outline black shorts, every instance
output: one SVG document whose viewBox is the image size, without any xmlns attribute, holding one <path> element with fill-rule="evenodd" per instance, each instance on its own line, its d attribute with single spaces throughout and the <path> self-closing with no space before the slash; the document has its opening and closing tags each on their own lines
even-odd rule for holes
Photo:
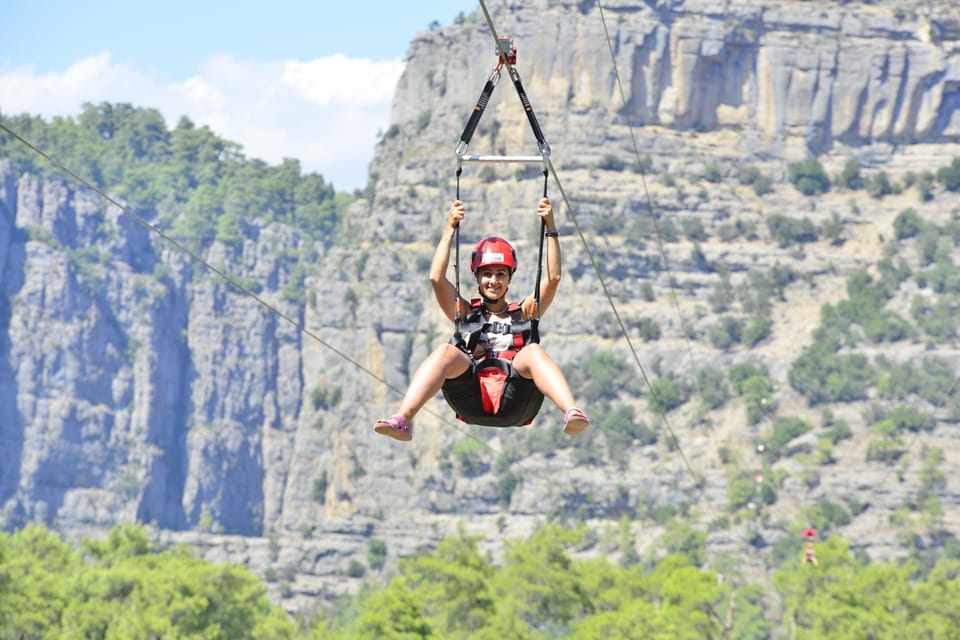
<svg viewBox="0 0 960 640">
<path fill-rule="evenodd" d="M 442 387 L 442 393 L 448 404 L 457 414 L 459 418 L 470 424 L 499 427 L 520 426 L 527 424 L 535 418 L 541 407 L 544 397 L 533 381 L 519 375 L 509 361 L 500 360 L 506 367 L 507 373 L 498 414 L 489 414 L 484 410 L 479 380 L 476 375 L 478 363 L 471 361 L 471 367 L 458 377 L 446 380 Z"/>
</svg>

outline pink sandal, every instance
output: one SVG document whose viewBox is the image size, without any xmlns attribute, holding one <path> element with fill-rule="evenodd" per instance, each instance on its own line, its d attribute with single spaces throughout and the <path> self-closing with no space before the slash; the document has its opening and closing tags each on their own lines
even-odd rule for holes
<svg viewBox="0 0 960 640">
<path fill-rule="evenodd" d="M 570 435 L 577 435 L 587 428 L 590 424 L 590 420 L 583 411 L 576 407 L 572 407 L 564 413 L 564 432 Z"/>
<path fill-rule="evenodd" d="M 378 419 L 375 424 L 374 431 L 380 434 L 402 441 L 410 441 L 412 438 L 412 427 L 405 420 L 402 416 L 398 414 L 386 419 Z"/>
</svg>

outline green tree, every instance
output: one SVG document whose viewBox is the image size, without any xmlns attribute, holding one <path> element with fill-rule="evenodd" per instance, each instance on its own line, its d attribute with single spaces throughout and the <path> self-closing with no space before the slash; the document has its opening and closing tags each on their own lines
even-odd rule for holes
<svg viewBox="0 0 960 640">
<path fill-rule="evenodd" d="M 751 362 L 742 362 L 731 367 L 728 371 L 728 376 L 737 393 L 742 395 L 744 392 L 744 383 L 749 379 L 753 377 L 769 377 L 765 367 Z"/>
<path fill-rule="evenodd" d="M 328 242 L 350 198 L 337 193 L 317 174 L 302 175 L 298 161 L 287 159 L 275 168 L 262 161 L 245 159 L 240 146 L 219 138 L 206 127 L 197 129 L 188 118 L 182 118 L 170 132 L 158 110 L 106 103 L 85 104 L 79 118 L 62 118 L 46 124 L 41 118 L 19 116 L 10 122 L 16 129 L 96 185 L 125 199 L 137 213 L 149 218 L 157 213 L 158 227 L 194 249 L 203 249 L 216 238 L 238 247 L 245 234 L 255 234 L 260 227 L 250 221 L 277 222 L 293 226 L 313 238 Z M 15 169 L 49 175 L 58 170 L 23 152 L 21 144 L 0 138 L 0 152 L 15 163 Z"/>
<path fill-rule="evenodd" d="M 456 442 L 452 445 L 450 452 L 454 458 L 460 472 L 469 477 L 478 475 L 486 471 L 489 467 L 483 457 L 483 453 L 485 448 L 484 444 L 475 439 L 469 439 Z"/>
<path fill-rule="evenodd" d="M 664 546 L 669 554 L 680 554 L 686 557 L 691 566 L 698 567 L 704 563 L 706 555 L 706 547 L 707 537 L 706 533 L 695 529 L 687 522 L 674 519 L 669 522 L 663 535 Z"/>
<path fill-rule="evenodd" d="M 637 422 L 635 411 L 630 405 L 618 404 L 610 411 L 606 413 L 599 426 L 601 431 L 604 435 L 608 452 L 614 457 L 625 456 L 629 451 L 631 444 L 637 439 L 641 445 L 653 444 L 657 439 L 656 434 L 642 423 Z"/>
<path fill-rule="evenodd" d="M 823 336 L 825 329 L 835 329 L 842 332 L 847 343 L 854 344 L 858 339 L 850 333 L 850 327 L 858 325 L 872 342 L 896 341 L 910 336 L 912 332 L 908 323 L 893 312 L 884 309 L 887 300 L 894 292 L 879 285 L 867 271 L 861 270 L 851 275 L 847 282 L 848 299 L 841 301 L 834 306 L 828 304 L 821 307 L 821 318 L 823 329 L 818 331 L 818 336 Z"/>
<path fill-rule="evenodd" d="M 838 183 L 841 187 L 852 190 L 857 190 L 862 189 L 864 185 L 864 181 L 861 175 L 861 163 L 855 159 L 850 159 L 844 166 Z"/>
<path fill-rule="evenodd" d="M 657 566 L 649 577 L 665 622 L 679 630 L 675 637 L 691 639 L 716 637 L 722 632 L 723 622 L 716 613 L 716 606 L 720 601 L 722 592 L 713 572 L 700 570 L 688 564 L 688 559 L 684 556 L 673 554 L 665 557 Z"/>
<path fill-rule="evenodd" d="M 805 396 L 812 405 L 827 402 L 848 402 L 865 399 L 873 373 L 866 356 L 854 353 L 838 354 L 835 345 L 824 341 L 818 341 L 810 345 L 792 365 L 788 374 L 788 379 L 792 387 Z"/>
<path fill-rule="evenodd" d="M 628 390 L 631 385 L 632 374 L 630 370 L 611 350 L 601 350 L 593 353 L 583 366 L 569 372 L 568 377 L 573 387 L 579 388 L 588 400 L 609 399 L 616 399 L 620 392 Z"/>
<path fill-rule="evenodd" d="M 754 425 L 777 408 L 773 398 L 774 387 L 773 382 L 769 376 L 765 367 L 747 362 L 735 364 L 728 372 L 728 376 L 736 391 L 743 399 L 746 406 L 748 422 Z"/>
<path fill-rule="evenodd" d="M 811 425 L 801 418 L 789 416 L 776 416 L 773 420 L 770 431 L 766 435 L 764 439 L 768 454 L 775 460 L 780 457 L 789 454 L 786 448 L 790 441 L 811 430 Z"/>
<path fill-rule="evenodd" d="M 768 316 L 760 314 L 753 317 L 744 325 L 742 333 L 742 341 L 749 347 L 753 347 L 769 337 L 772 329 L 772 321 Z"/>
<path fill-rule="evenodd" d="M 658 412 L 668 412 L 682 405 L 687 400 L 687 388 L 679 381 L 669 376 L 659 378 L 652 382 L 651 391 L 648 400 L 651 410 Z"/>
<path fill-rule="evenodd" d="M 926 202 L 932 199 L 932 191 L 935 178 L 933 173 L 929 171 L 923 171 L 917 179 L 916 185 L 919 197 L 922 202 Z"/>
<path fill-rule="evenodd" d="M 752 165 L 748 165 L 738 169 L 737 174 L 737 178 L 740 183 L 744 185 L 752 185 L 754 191 L 759 197 L 772 191 L 772 180 L 769 176 L 765 175 L 756 167 Z"/>
<path fill-rule="evenodd" d="M 710 367 L 703 367 L 697 373 L 697 381 L 703 403 L 709 409 L 715 409 L 725 404 L 730 394 L 729 386 L 724 373 L 718 369 Z"/>
<path fill-rule="evenodd" d="M 0 609 L 4 638 L 137 638 L 160 637 L 261 640 L 291 638 L 295 629 L 285 612 L 268 604 L 263 584 L 243 569 L 226 565 L 213 565 L 192 556 L 188 550 L 179 547 L 161 552 L 154 551 L 141 527 L 129 526 L 116 529 L 103 541 L 84 540 L 84 554 L 62 542 L 55 534 L 33 525 L 14 534 L 0 536 L 0 574 L 6 578 Z"/>
<path fill-rule="evenodd" d="M 49 637 L 59 630 L 63 612 L 72 597 L 71 586 L 65 578 L 83 567 L 79 552 L 64 544 L 58 537 L 37 525 L 29 525 L 15 534 L 0 534 L 0 558 L 3 562 L 1 574 L 4 581 L 4 590 L 0 599 L 0 618 L 5 638 L 40 638 Z"/>
<path fill-rule="evenodd" d="M 631 170 L 636 173 L 647 174 L 652 169 L 653 165 L 652 157 L 648 154 L 634 160 L 631 165 Z"/>
<path fill-rule="evenodd" d="M 690 216 L 681 220 L 681 226 L 684 233 L 689 240 L 698 242 L 708 240 L 708 235 L 702 220 L 698 217 Z"/>
<path fill-rule="evenodd" d="M 880 198 L 893 192 L 894 188 L 890 181 L 886 172 L 881 170 L 874 174 L 871 178 L 867 180 L 866 189 L 870 196 L 876 198 Z"/>
<path fill-rule="evenodd" d="M 728 508 L 729 511 L 736 511 L 748 505 L 751 501 L 755 499 L 757 490 L 756 483 L 749 473 L 732 473 L 728 479 L 726 493 Z"/>
<path fill-rule="evenodd" d="M 499 476 L 497 485 L 499 501 L 500 506 L 505 509 L 509 508 L 510 503 L 514 492 L 518 486 L 522 483 L 522 476 L 510 470 L 507 470 Z"/>
<path fill-rule="evenodd" d="M 365 600 L 356 625 L 356 633 L 349 636 L 358 640 L 429 640 L 444 637 L 435 634 L 431 625 L 423 614 L 417 592 L 408 588 L 406 581 L 402 577 L 393 579 L 385 590 L 373 593 Z"/>
<path fill-rule="evenodd" d="M 779 247 L 786 248 L 798 243 L 815 242 L 818 238 L 815 226 L 809 218 L 800 219 L 778 214 L 774 214 L 766 218 L 767 226 L 772 238 L 777 242 Z"/>
<path fill-rule="evenodd" d="M 726 351 L 736 345 L 741 343 L 742 339 L 743 323 L 740 319 L 730 315 L 726 315 L 720 317 L 717 323 L 710 328 L 709 335 L 711 343 L 715 348 Z"/>
<path fill-rule="evenodd" d="M 947 190 L 952 191 L 960 191 L 960 158 L 954 157 L 949 166 L 940 167 L 936 173 L 937 180 L 942 183 Z"/>
<path fill-rule="evenodd" d="M 829 179 L 819 161 L 812 156 L 802 161 L 793 163 L 788 166 L 788 174 L 790 182 L 803 194 L 808 196 L 815 195 L 828 191 L 830 187 Z"/>
<path fill-rule="evenodd" d="M 710 161 L 704 169 L 703 178 L 709 182 L 714 183 L 718 183 L 722 181 L 723 177 L 723 173 L 718 164 Z"/>
<path fill-rule="evenodd" d="M 605 154 L 598 163 L 597 167 L 602 170 L 619 172 L 624 170 L 626 163 L 621 158 L 614 154 Z"/>
<path fill-rule="evenodd" d="M 564 628 L 584 615 L 590 608 L 590 602 L 581 584 L 579 567 L 569 556 L 567 549 L 579 540 L 581 533 L 563 529 L 555 525 L 546 525 L 539 529 L 527 540 L 512 543 L 507 547 L 505 567 L 495 575 L 493 582 L 497 602 L 509 602 L 517 607 L 517 613 L 526 624 L 536 629 L 554 625 Z"/>
<path fill-rule="evenodd" d="M 744 185 L 753 185 L 762 175 L 760 169 L 753 165 L 745 165 L 738 168 L 736 175 L 739 182 Z"/>
<path fill-rule="evenodd" d="M 783 597 L 791 632 L 799 639 L 854 637 L 896 637 L 898 627 L 908 614 L 911 600 L 908 576 L 905 570 L 889 564 L 858 566 L 848 553 L 849 546 L 845 543 L 831 538 L 826 544 L 817 543 L 818 568 L 808 564 L 786 564 L 774 575 L 774 582 Z"/>
<path fill-rule="evenodd" d="M 774 626 L 773 622 L 765 618 L 767 606 L 765 599 L 766 592 L 762 586 L 757 584 L 749 584 L 736 589 L 734 593 L 733 616 L 730 632 L 728 637 L 740 640 L 761 640 L 772 637 Z"/>
<path fill-rule="evenodd" d="M 905 431 L 917 432 L 918 431 L 932 431 L 936 425 L 936 420 L 933 416 L 920 410 L 913 406 L 905 405 L 901 405 L 891 409 L 888 413 L 888 419 L 892 421 L 898 433 Z"/>
<path fill-rule="evenodd" d="M 494 570 L 480 554 L 477 545 L 478 537 L 465 535 L 461 529 L 458 536 L 445 538 L 432 553 L 424 554 L 401 563 L 402 578 L 394 578 L 416 592 L 416 596 L 422 607 L 424 617 L 430 621 L 430 626 L 444 637 L 473 632 L 486 626 L 495 613 L 495 597 L 490 583 Z"/>
<path fill-rule="evenodd" d="M 623 607 L 615 611 L 606 610 L 587 617 L 579 624 L 569 636 L 570 640 L 633 640 L 640 638 L 655 640 L 665 640 L 681 637 L 676 626 L 664 620 L 660 610 L 652 603 L 645 600 L 636 600 L 624 603 Z"/>
<path fill-rule="evenodd" d="M 385 541 L 377 538 L 370 538 L 367 543 L 367 560 L 371 569 L 376 570 L 382 569 L 386 561 L 387 551 L 387 546 Z"/>
<path fill-rule="evenodd" d="M 460 535 L 443 541 L 435 553 L 428 552 L 399 564 L 398 573 L 384 589 L 370 583 L 343 611 L 339 623 L 315 625 L 313 638 L 463 638 L 471 640 L 570 638 L 587 639 L 768 638 L 778 629 L 796 638 L 873 637 L 900 637 L 899 630 L 910 630 L 912 637 L 951 637 L 958 621 L 955 604 L 960 596 L 960 562 L 943 556 L 926 565 L 874 563 L 851 556 L 849 544 L 836 536 L 821 537 L 833 526 L 850 520 L 847 509 L 823 499 L 802 518 L 822 531 L 815 548 L 818 565 L 801 562 L 805 555 L 799 526 L 792 525 L 776 543 L 773 554 L 779 565 L 773 579 L 775 594 L 765 594 L 767 587 L 745 581 L 736 575 L 721 583 L 713 572 L 701 570 L 694 564 L 704 560 L 705 535 L 684 521 L 670 521 L 662 541 L 666 556 L 641 564 L 617 565 L 602 557 L 576 561 L 569 553 L 584 541 L 585 526 L 574 531 L 547 524 L 526 540 L 508 542 L 501 566 L 490 564 L 476 551 L 476 539 Z M 621 536 L 631 522 L 621 521 Z M 764 613 L 780 611 L 768 620 Z"/>
</svg>

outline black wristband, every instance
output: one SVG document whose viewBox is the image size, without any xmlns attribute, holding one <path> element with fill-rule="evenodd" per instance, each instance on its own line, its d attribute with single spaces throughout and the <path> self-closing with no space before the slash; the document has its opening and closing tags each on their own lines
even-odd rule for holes
<svg viewBox="0 0 960 640">
<path fill-rule="evenodd" d="M 559 237 L 559 232 L 557 231 L 548 231 L 544 233 L 546 237 Z"/>
</svg>

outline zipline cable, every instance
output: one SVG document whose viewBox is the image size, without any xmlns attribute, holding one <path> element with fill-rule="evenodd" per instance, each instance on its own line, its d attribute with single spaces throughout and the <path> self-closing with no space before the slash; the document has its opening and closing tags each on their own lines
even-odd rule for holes
<svg viewBox="0 0 960 640">
<path fill-rule="evenodd" d="M 641 179 L 654 226 L 657 243 L 671 287 L 671 296 L 679 316 L 691 361 L 695 365 L 695 360 L 685 318 L 679 306 L 675 285 L 675 279 L 669 267 L 654 209 L 654 205 L 646 183 L 645 172 L 640 172 Z M 627 112 L 627 102 L 611 39 L 605 18 L 601 0 L 596 0 L 606 40 L 613 64 L 616 81 L 625 113 Z M 628 116 L 626 120 L 635 154 L 639 163 L 641 159 L 638 142 L 632 125 Z M 878 490 L 892 473 L 891 467 L 868 495 L 873 497 Z M 921 431 L 917 430 L 904 451 L 905 455 L 910 453 L 912 448 L 920 437 Z M 960 380 L 960 373 L 954 378 L 944 397 L 949 397 Z M 702 398 L 702 391 L 699 387 L 699 379 L 694 376 L 699 392 Z M 737 468 L 742 471 L 740 465 L 736 463 Z"/>
<path fill-rule="evenodd" d="M 681 324 L 681 331 L 683 335 L 694 373 L 693 378 L 699 395 L 702 399 L 702 392 L 696 370 L 696 360 L 694 355 L 690 338 L 691 331 L 679 305 L 679 296 L 676 289 L 676 279 L 673 275 L 665 249 L 655 207 L 647 185 L 645 171 L 641 171 L 640 176 L 643 189 L 651 219 L 654 227 L 656 243 L 666 272 L 671 292 L 670 296 Z M 635 131 L 630 121 L 628 106 L 616 58 L 601 2 L 597 0 L 597 4 L 603 29 L 610 54 L 616 81 L 626 117 L 626 121 L 635 155 L 638 163 L 642 161 L 636 136 Z"/>
<path fill-rule="evenodd" d="M 601 271 L 577 218 L 569 198 L 560 180 L 558 172 L 553 164 L 552 160 L 548 156 L 547 161 L 555 183 L 566 205 L 582 244 L 596 274 L 622 333 L 645 382 L 652 395 L 656 396 L 653 386 L 640 360 L 638 353 L 631 340 Z M 678 439 L 662 407 L 657 406 L 658 411 L 671 439 L 671 443 L 676 449 L 695 485 L 709 508 L 716 513 L 705 493 L 703 476 L 696 472 L 683 450 Z M 509 71 L 511 66 L 500 40 L 499 34 L 487 8 L 485 0 L 479 0 L 479 3 L 496 45 L 498 53 Z"/>
<path fill-rule="evenodd" d="M 222 279 L 243 294 L 254 300 L 271 313 L 282 319 L 329 350 L 399 395 L 403 397 L 404 391 L 391 384 L 386 380 L 324 339 L 295 319 L 277 308 L 222 270 L 216 267 L 188 247 L 160 229 L 89 181 L 73 171 L 5 125 L 1 120 L 0 129 L 62 171 L 134 219 L 142 225 Z M 459 426 L 427 406 L 424 410 L 494 451 L 488 444 L 467 433 Z"/>
<path fill-rule="evenodd" d="M 70 169 L 0 122 L 1 129 L 42 157 L 54 166 L 67 174 L 134 219 L 142 225 L 194 260 L 202 265 L 232 286 L 299 330 L 394 391 L 402 392 L 384 379 L 321 338 L 298 321 L 281 311 L 222 270 L 214 266 L 194 251 L 142 217 L 95 185 Z"/>
</svg>

